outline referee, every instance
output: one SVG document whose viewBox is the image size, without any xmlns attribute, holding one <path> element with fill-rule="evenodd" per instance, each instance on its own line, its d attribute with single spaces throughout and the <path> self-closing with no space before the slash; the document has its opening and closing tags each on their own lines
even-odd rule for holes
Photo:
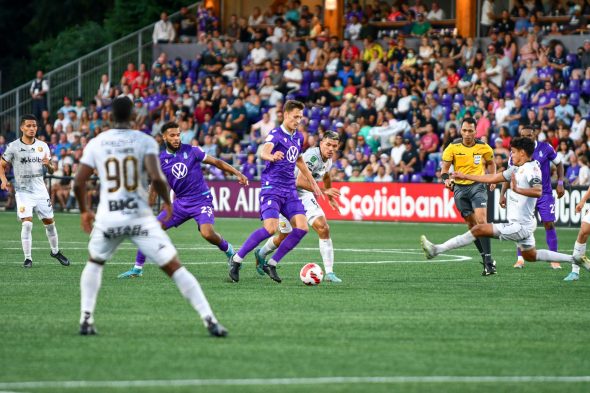
<svg viewBox="0 0 590 393">
<path fill-rule="evenodd" d="M 441 176 L 447 188 L 454 191 L 455 204 L 469 228 L 479 224 L 487 223 L 487 204 L 488 194 L 484 184 L 468 180 L 459 180 L 455 181 L 450 178 L 449 171 L 452 165 L 455 171 L 467 174 L 482 175 L 486 173 L 495 174 L 496 170 L 493 151 L 489 145 L 475 138 L 476 126 L 476 121 L 470 117 L 463 120 L 461 126 L 461 137 L 453 141 L 444 151 L 442 157 L 442 163 Z M 484 268 L 482 275 L 486 276 L 496 273 L 495 263 L 491 255 L 491 249 L 490 238 L 479 237 L 474 242 L 482 257 Z M 491 184 L 490 191 L 494 191 L 495 185 Z"/>
</svg>

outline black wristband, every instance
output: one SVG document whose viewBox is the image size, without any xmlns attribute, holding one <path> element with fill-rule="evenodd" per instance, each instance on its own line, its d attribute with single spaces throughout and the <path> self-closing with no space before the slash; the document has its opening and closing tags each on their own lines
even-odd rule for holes
<svg viewBox="0 0 590 393">
<path fill-rule="evenodd" d="M 445 181 L 450 178 L 450 175 L 448 173 L 445 173 L 441 174 L 441 177 L 443 181 Z"/>
</svg>

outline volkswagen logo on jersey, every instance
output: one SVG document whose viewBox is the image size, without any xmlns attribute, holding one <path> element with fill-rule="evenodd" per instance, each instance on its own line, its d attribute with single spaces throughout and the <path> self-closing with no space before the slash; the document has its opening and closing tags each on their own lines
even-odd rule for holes
<svg viewBox="0 0 590 393">
<path fill-rule="evenodd" d="M 292 163 L 296 161 L 298 157 L 298 149 L 294 146 L 290 146 L 286 154 L 286 157 L 289 162 L 293 162 Z"/>
<path fill-rule="evenodd" d="M 187 175 L 188 171 L 188 170 L 187 166 L 183 163 L 178 162 L 174 164 L 171 170 L 171 172 L 177 179 L 181 179 L 185 177 Z"/>
</svg>

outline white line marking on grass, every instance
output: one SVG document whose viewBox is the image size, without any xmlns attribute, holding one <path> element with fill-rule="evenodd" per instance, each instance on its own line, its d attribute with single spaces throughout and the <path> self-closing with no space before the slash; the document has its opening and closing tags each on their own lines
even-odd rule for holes
<svg viewBox="0 0 590 393">
<path fill-rule="evenodd" d="M 239 386 L 258 385 L 262 386 L 295 385 L 342 384 L 409 384 L 462 383 L 470 384 L 479 383 L 590 383 L 590 376 L 391 376 L 389 377 L 319 377 L 297 378 L 270 378 L 264 379 L 260 378 L 242 379 L 191 379 L 169 380 L 131 380 L 109 381 L 46 381 L 12 382 L 0 383 L 0 389 L 23 389 L 46 388 L 120 388 L 155 387 L 210 386 Z"/>
</svg>

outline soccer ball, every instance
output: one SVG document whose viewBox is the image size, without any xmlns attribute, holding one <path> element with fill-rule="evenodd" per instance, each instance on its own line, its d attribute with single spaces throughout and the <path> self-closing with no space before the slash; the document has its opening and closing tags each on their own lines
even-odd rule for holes
<svg viewBox="0 0 590 393">
<path fill-rule="evenodd" d="M 314 263 L 308 263 L 301 268 L 300 274 L 300 278 L 303 283 L 309 286 L 314 286 L 320 284 L 323 278 L 324 274 L 320 266 Z"/>
</svg>

